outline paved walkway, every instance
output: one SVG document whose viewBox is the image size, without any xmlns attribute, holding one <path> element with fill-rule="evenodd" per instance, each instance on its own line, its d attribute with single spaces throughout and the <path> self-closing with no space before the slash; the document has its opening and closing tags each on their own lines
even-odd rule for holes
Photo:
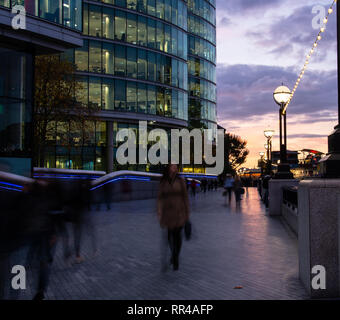
<svg viewBox="0 0 340 320">
<path fill-rule="evenodd" d="M 221 190 L 198 195 L 192 203 L 193 240 L 183 242 L 179 271 L 175 272 L 170 269 L 166 272 L 161 272 L 160 263 L 160 246 L 161 232 L 155 216 L 155 200 L 115 203 L 111 211 L 94 211 L 95 223 L 99 251 L 97 255 L 93 256 L 90 236 L 86 237 L 84 245 L 85 261 L 79 265 L 67 263 L 61 258 L 61 244 L 59 244 L 52 272 L 50 285 L 46 299 L 302 299 L 307 298 L 298 277 L 297 239 L 278 218 L 268 217 L 255 188 L 249 188 L 242 201 L 241 209 L 237 212 L 234 201 L 229 207 L 225 205 Z M 32 296 L 31 288 L 36 274 L 31 271 L 28 275 L 29 288 L 19 298 L 29 300 Z M 233 289 L 240 285 L 243 289 Z"/>
</svg>

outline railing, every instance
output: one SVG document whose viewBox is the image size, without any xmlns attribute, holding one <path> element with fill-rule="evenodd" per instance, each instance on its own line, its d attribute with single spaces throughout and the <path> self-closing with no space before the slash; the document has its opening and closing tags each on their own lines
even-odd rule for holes
<svg viewBox="0 0 340 320">
<path fill-rule="evenodd" d="M 283 191 L 282 189 L 283 195 L 283 203 L 290 208 L 295 211 L 296 210 L 297 212 L 298 204 L 298 188 L 296 187 L 283 187 Z"/>
</svg>

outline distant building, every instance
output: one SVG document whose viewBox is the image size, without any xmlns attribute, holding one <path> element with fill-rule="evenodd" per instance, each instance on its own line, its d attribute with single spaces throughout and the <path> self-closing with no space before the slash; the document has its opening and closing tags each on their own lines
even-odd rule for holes
<svg viewBox="0 0 340 320">
<path fill-rule="evenodd" d="M 299 152 L 297 151 L 293 151 L 287 150 L 287 163 L 290 164 L 291 168 L 297 168 L 299 164 L 299 160 L 298 158 Z M 280 151 L 272 151 L 271 155 L 272 163 L 272 164 L 277 165 L 280 161 Z"/>
</svg>

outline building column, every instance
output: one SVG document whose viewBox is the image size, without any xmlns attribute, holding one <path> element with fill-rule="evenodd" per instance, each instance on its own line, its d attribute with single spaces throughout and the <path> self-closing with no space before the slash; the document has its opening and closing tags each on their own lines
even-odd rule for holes
<svg viewBox="0 0 340 320">
<path fill-rule="evenodd" d="M 111 121 L 107 121 L 106 124 L 106 133 L 107 139 L 106 143 L 107 147 L 106 156 L 106 169 L 107 173 L 113 172 L 113 129 L 113 122 Z"/>
</svg>

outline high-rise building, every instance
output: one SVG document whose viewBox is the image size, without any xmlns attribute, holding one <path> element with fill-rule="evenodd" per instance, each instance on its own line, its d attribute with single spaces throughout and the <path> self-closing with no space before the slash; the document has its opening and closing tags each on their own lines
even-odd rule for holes
<svg viewBox="0 0 340 320">
<path fill-rule="evenodd" d="M 83 0 L 83 46 L 68 51 L 63 55 L 77 66 L 77 77 L 83 89 L 78 95 L 78 99 L 85 104 L 93 104 L 99 111 L 86 122 L 86 137 L 80 132 L 74 130 L 69 122 L 61 122 L 53 124 L 54 134 L 49 135 L 44 157 L 44 167 L 111 171 L 122 169 L 149 171 L 158 171 L 161 167 L 148 164 L 127 165 L 123 166 L 118 163 L 115 155 L 119 144 L 116 140 L 116 132 L 123 128 L 132 128 L 136 133 L 138 146 L 138 123 L 142 120 L 147 121 L 148 129 L 161 128 L 169 132 L 171 128 L 203 128 L 216 129 L 216 88 L 215 65 L 216 61 L 215 0 L 124 0 Z M 194 170 L 193 166 L 187 166 L 186 171 Z M 196 168 L 196 172 L 203 171 L 202 166 Z"/>
<path fill-rule="evenodd" d="M 189 125 L 196 128 L 199 127 L 212 129 L 215 133 L 217 128 L 216 111 L 216 19 L 215 0 L 188 0 L 188 59 L 189 85 Z"/>
<path fill-rule="evenodd" d="M 82 46 L 83 42 L 81 35 L 82 25 L 82 0 L 0 0 L 0 171 L 4 171 L 27 175 L 31 174 L 32 158 L 32 108 L 33 92 L 34 58 L 38 54 L 59 53 L 71 48 Z"/>
</svg>

